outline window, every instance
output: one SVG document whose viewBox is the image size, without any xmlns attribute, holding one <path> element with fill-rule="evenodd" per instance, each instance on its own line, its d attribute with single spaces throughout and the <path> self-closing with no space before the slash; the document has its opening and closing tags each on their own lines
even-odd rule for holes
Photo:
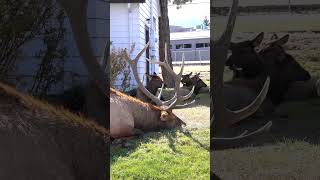
<svg viewBox="0 0 320 180">
<path fill-rule="evenodd" d="M 170 49 L 172 49 L 172 45 L 170 43 Z"/>
<path fill-rule="evenodd" d="M 196 48 L 203 48 L 204 47 L 204 43 L 196 43 Z"/>
<path fill-rule="evenodd" d="M 182 49 L 183 47 L 183 45 L 181 44 L 177 44 L 176 47 L 176 49 Z"/>
<path fill-rule="evenodd" d="M 204 43 L 204 47 L 210 47 L 210 43 Z"/>
<path fill-rule="evenodd" d="M 192 44 L 185 44 L 184 43 L 183 48 L 192 48 Z"/>
</svg>

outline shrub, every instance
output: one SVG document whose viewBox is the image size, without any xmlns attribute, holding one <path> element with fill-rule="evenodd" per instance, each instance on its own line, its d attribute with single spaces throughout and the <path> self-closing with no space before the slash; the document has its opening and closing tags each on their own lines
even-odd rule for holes
<svg viewBox="0 0 320 180">
<path fill-rule="evenodd" d="M 126 62 L 125 57 L 125 51 L 128 51 L 125 49 L 121 49 L 115 50 L 117 49 L 112 49 L 110 57 L 110 67 L 111 65 L 110 81 L 111 87 L 119 89 L 121 91 L 126 91 L 130 86 L 130 85 L 131 75 L 130 77 L 131 72 L 129 64 Z M 119 77 L 123 77 L 120 80 L 121 80 L 121 84 L 120 87 L 115 87 L 115 84 L 117 80 L 119 80 Z M 133 44 L 130 51 L 130 55 L 132 53 L 134 49 L 134 45 Z"/>
</svg>

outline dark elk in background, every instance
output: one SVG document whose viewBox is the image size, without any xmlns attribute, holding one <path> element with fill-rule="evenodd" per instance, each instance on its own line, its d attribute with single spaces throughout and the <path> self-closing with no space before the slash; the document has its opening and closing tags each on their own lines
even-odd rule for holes
<svg viewBox="0 0 320 180">
<path fill-rule="evenodd" d="M 183 85 L 183 87 L 190 89 L 194 86 L 195 86 L 194 94 L 196 95 L 202 92 L 209 92 L 204 89 L 207 87 L 207 86 L 200 77 L 200 73 L 196 73 L 196 74 L 192 76 L 192 72 L 188 73 L 190 74 L 186 74 L 182 76 L 182 78 L 181 82 Z"/>
<path fill-rule="evenodd" d="M 274 107 L 275 107 L 284 102 L 285 99 L 288 99 L 288 93 L 291 92 L 291 96 L 296 96 L 292 93 L 298 90 L 302 91 L 303 96 L 312 96 L 310 91 L 314 91 L 315 81 L 311 79 L 310 73 L 303 68 L 293 57 L 285 51 L 283 47 L 289 40 L 289 34 L 279 38 L 275 35 L 271 36 L 272 41 L 265 43 L 265 47 L 260 50 L 259 53 L 254 50 L 255 47 L 260 45 L 264 35 L 264 33 L 260 33 L 257 37 L 252 40 L 236 43 L 232 43 L 230 47 L 232 54 L 227 61 L 226 64 L 232 71 L 233 69 L 235 75 L 233 79 L 235 81 L 242 79 L 250 80 L 254 79 L 261 81 L 267 76 L 271 76 L 270 87 L 266 101 L 270 101 Z M 252 84 L 250 88 L 256 88 Z M 298 96 L 300 94 L 294 93 Z M 301 88 L 297 87 L 301 85 Z M 292 97 L 290 98 L 294 99 L 296 98 Z"/>
<path fill-rule="evenodd" d="M 166 88 L 166 85 L 160 77 L 154 71 L 153 75 L 151 75 L 145 74 L 147 78 L 148 83 L 147 84 L 146 89 L 151 93 L 154 95 L 157 95 L 159 89 L 163 87 Z M 152 100 L 146 96 L 144 94 L 139 88 L 135 88 L 137 89 L 133 89 L 125 93 L 133 97 L 135 97 L 145 102 L 152 103 Z M 161 95 L 160 99 L 163 100 L 163 98 Z"/>
</svg>

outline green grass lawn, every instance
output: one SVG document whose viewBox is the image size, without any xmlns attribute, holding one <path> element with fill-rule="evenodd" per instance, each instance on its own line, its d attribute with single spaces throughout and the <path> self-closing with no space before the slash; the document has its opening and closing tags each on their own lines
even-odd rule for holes
<svg viewBox="0 0 320 180">
<path fill-rule="evenodd" d="M 201 179 L 210 179 L 209 141 L 210 133 L 209 126 L 210 106 L 209 93 L 197 95 L 197 100 L 195 104 L 185 109 L 179 109 L 172 111 L 179 117 L 186 122 L 187 126 L 180 129 L 166 130 L 158 132 L 147 133 L 140 137 L 135 137 L 128 140 L 116 140 L 111 146 L 111 179 Z"/>
<path fill-rule="evenodd" d="M 249 180 L 257 179 L 261 180 L 276 179 L 319 179 L 320 175 L 318 168 L 320 164 L 320 135 L 320 98 L 319 98 L 301 102 L 294 102 L 286 103 L 278 107 L 277 112 L 287 114 L 289 119 L 281 120 L 273 119 L 273 126 L 270 133 L 265 139 L 258 139 L 259 142 L 266 142 L 258 146 L 250 146 L 234 149 L 228 149 L 216 151 L 212 154 L 214 160 L 214 164 L 213 168 L 215 173 L 222 179 L 238 179 Z"/>
<path fill-rule="evenodd" d="M 166 131 L 155 133 L 150 133 L 140 138 L 129 140 L 125 143 L 126 147 L 112 146 L 111 151 L 112 158 L 111 161 L 111 179 L 209 179 L 209 129 L 193 130 L 184 130 L 182 131 L 178 130 Z"/>
<path fill-rule="evenodd" d="M 315 145 L 302 141 L 285 140 L 285 141 L 270 145 L 266 145 L 262 147 L 250 147 L 239 149 L 233 149 L 222 151 L 217 151 L 212 155 L 217 162 L 214 168 L 220 178 L 228 180 L 242 179 L 245 180 L 258 180 L 298 179 L 319 179 L 320 173 L 318 169 L 320 165 L 320 149 L 319 145 Z"/>
</svg>

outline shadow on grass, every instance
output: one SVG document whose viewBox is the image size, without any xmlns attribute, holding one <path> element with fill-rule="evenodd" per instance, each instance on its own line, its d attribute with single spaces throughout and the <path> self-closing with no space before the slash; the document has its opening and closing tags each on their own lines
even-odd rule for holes
<svg viewBox="0 0 320 180">
<path fill-rule="evenodd" d="M 218 136 L 225 136 L 227 133 L 229 137 L 236 136 L 242 133 L 244 130 L 253 131 L 257 129 L 267 122 L 272 120 L 273 124 L 271 128 L 270 133 L 264 135 L 253 139 L 236 147 L 232 146 L 223 149 L 217 148 L 214 150 L 222 150 L 230 148 L 239 148 L 251 146 L 252 147 L 263 146 L 266 144 L 273 144 L 285 141 L 289 139 L 295 141 L 304 141 L 316 145 L 320 144 L 320 98 L 316 98 L 302 102 L 289 102 L 281 105 L 276 109 L 275 116 L 267 118 L 254 119 L 250 119 L 246 120 L 235 126 L 229 129 L 228 128 L 228 132 L 223 132 Z M 279 117 L 279 115 L 284 115 L 287 117 Z"/>
<path fill-rule="evenodd" d="M 155 132 L 147 133 L 138 137 L 134 137 L 125 139 L 118 139 L 113 141 L 111 145 L 111 163 L 112 163 L 116 162 L 119 157 L 127 157 L 136 150 L 139 146 L 143 144 L 147 144 L 151 142 L 155 142 L 160 141 L 161 138 L 165 137 L 168 141 L 168 145 L 171 150 L 176 153 L 181 153 L 181 151 L 177 150 L 176 145 L 178 138 L 179 138 L 177 134 L 180 133 L 191 139 L 192 141 L 208 151 L 209 151 L 209 147 L 201 143 L 198 139 L 194 137 L 190 131 L 185 129 L 179 128 L 180 129 L 176 128 L 178 129 L 166 130 L 159 132 Z"/>
</svg>

